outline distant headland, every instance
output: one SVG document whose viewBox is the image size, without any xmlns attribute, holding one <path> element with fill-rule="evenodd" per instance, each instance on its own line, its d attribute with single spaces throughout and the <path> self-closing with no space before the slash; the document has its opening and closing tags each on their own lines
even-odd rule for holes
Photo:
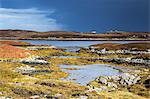
<svg viewBox="0 0 150 99">
<path fill-rule="evenodd" d="M 0 30 L 0 39 L 7 40 L 7 39 L 11 40 L 66 40 L 70 41 L 74 40 L 81 41 L 79 40 L 88 41 L 92 40 L 99 41 L 108 40 L 123 41 L 138 40 L 140 41 L 145 40 L 149 41 L 150 39 L 150 32 L 128 32 L 115 30 L 111 30 L 104 33 L 97 33 L 96 30 L 93 30 L 89 32 L 80 32 L 64 31 L 55 31 L 41 32 L 26 30 L 13 30 L 10 29 L 6 30 Z"/>
</svg>

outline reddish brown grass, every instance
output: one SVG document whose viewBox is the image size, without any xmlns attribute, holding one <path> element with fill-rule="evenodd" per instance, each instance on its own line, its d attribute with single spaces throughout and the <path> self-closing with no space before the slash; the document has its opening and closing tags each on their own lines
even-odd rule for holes
<svg viewBox="0 0 150 99">
<path fill-rule="evenodd" d="M 33 52 L 32 51 L 28 51 L 20 48 L 14 47 L 15 46 L 1 44 L 0 47 L 0 58 L 24 58 L 29 56 L 33 54 Z"/>
<path fill-rule="evenodd" d="M 26 45 L 30 45 L 30 43 L 22 42 L 18 41 L 14 41 L 4 40 L 2 41 L 0 41 L 0 45 L 3 44 L 11 45 L 16 46 L 22 45 L 20 46 Z"/>
</svg>

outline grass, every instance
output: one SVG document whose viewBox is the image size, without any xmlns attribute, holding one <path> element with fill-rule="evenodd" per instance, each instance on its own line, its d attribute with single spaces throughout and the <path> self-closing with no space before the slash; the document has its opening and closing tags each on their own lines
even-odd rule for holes
<svg viewBox="0 0 150 99">
<path fill-rule="evenodd" d="M 23 64 L 17 63 L 10 63 L 0 62 L 0 69 L 1 67 L 0 72 L 0 77 L 1 81 L 0 82 L 5 82 L 3 83 L 8 82 L 9 82 L 16 78 L 20 78 L 23 76 L 21 74 L 14 72 L 14 69 L 17 67 L 23 66 Z"/>
<path fill-rule="evenodd" d="M 68 74 L 64 72 L 60 71 L 55 71 L 57 72 L 45 73 L 46 74 L 40 73 L 42 74 L 38 73 L 40 74 L 35 74 L 34 76 L 35 78 L 44 79 L 55 79 L 64 78 L 68 76 Z"/>
<path fill-rule="evenodd" d="M 75 58 L 52 58 L 48 61 L 51 62 L 53 64 L 59 64 L 72 65 L 85 65 L 91 63 L 90 61 L 89 63 L 89 61 L 85 59 Z"/>
<path fill-rule="evenodd" d="M 100 95 L 102 99 L 146 99 L 146 98 L 139 96 L 127 91 L 115 91 L 113 92 L 100 92 L 99 95 Z"/>
<path fill-rule="evenodd" d="M 45 49 L 41 50 L 35 51 L 36 53 L 36 55 L 41 56 L 72 56 L 76 55 L 76 53 L 66 52 L 62 51 L 64 50 L 56 49 Z"/>
<path fill-rule="evenodd" d="M 16 68 L 21 66 L 25 66 L 25 65 L 18 63 L 12 63 L 0 62 L 0 68 L 1 66 L 0 73 L 0 92 L 3 92 L 2 96 L 12 96 L 15 98 L 28 97 L 35 94 L 39 94 L 40 95 L 41 93 L 49 95 L 54 95 L 58 93 L 60 93 L 64 95 L 66 97 L 72 97 L 71 95 L 75 93 L 84 93 L 84 92 L 86 88 L 73 83 L 61 81 L 56 79 L 64 77 L 65 77 L 69 74 L 67 74 L 63 72 L 53 68 L 54 72 L 50 73 L 40 74 L 40 73 L 36 75 L 29 76 L 27 75 L 23 75 L 14 71 L 15 69 Z M 55 83 L 53 84 L 57 85 L 52 87 L 44 85 L 40 85 L 41 82 L 50 83 Z M 34 66 L 39 69 L 40 69 L 40 66 Z M 19 83 L 22 85 L 17 85 Z M 46 68 L 45 66 L 44 69 Z M 43 69 L 42 67 L 41 69 Z"/>
</svg>

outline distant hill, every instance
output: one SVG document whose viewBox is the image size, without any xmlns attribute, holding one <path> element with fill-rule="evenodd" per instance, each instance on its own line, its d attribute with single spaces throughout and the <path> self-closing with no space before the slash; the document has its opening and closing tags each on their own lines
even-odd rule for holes
<svg viewBox="0 0 150 99">
<path fill-rule="evenodd" d="M 146 50 L 150 49 L 150 42 L 140 42 L 138 43 L 129 43 L 125 44 L 113 43 L 106 43 L 93 45 L 89 46 L 91 47 L 95 47 L 97 49 L 103 49 L 104 48 L 108 50 L 119 50 L 123 49 L 132 50 Z"/>
<path fill-rule="evenodd" d="M 52 37 L 59 38 L 118 38 L 116 39 L 121 38 L 140 38 L 149 39 L 150 37 L 150 33 L 146 32 L 125 32 L 127 33 L 122 32 L 118 33 L 120 32 L 114 33 L 116 32 L 112 33 L 113 32 L 109 33 L 96 34 L 88 33 L 73 32 L 63 31 L 57 31 L 41 32 L 32 31 L 22 30 L 0 30 L 0 38 L 7 37 L 14 37 L 18 39 L 22 39 L 35 38 L 48 38 Z"/>
</svg>

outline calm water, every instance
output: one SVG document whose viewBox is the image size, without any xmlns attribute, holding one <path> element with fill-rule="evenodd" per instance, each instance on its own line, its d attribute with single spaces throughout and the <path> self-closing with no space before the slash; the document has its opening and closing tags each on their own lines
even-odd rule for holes
<svg viewBox="0 0 150 99">
<path fill-rule="evenodd" d="M 81 66 L 73 65 L 61 65 L 58 67 L 62 68 L 63 71 L 69 73 L 69 76 L 67 78 L 63 78 L 63 80 L 68 80 L 73 82 L 78 83 L 82 85 L 86 85 L 87 84 L 91 81 L 95 79 L 96 77 L 101 76 L 107 76 L 116 75 L 120 74 L 119 70 L 117 70 L 113 68 L 110 66 L 102 64 L 94 64 L 90 65 Z M 69 70 L 65 68 L 77 68 L 77 70 Z"/>
<path fill-rule="evenodd" d="M 59 47 L 86 47 L 93 44 L 108 43 L 127 43 L 140 42 L 138 41 L 53 41 L 39 40 L 22 40 L 20 41 L 28 42 L 32 44 L 44 44 L 51 45 Z"/>
</svg>

